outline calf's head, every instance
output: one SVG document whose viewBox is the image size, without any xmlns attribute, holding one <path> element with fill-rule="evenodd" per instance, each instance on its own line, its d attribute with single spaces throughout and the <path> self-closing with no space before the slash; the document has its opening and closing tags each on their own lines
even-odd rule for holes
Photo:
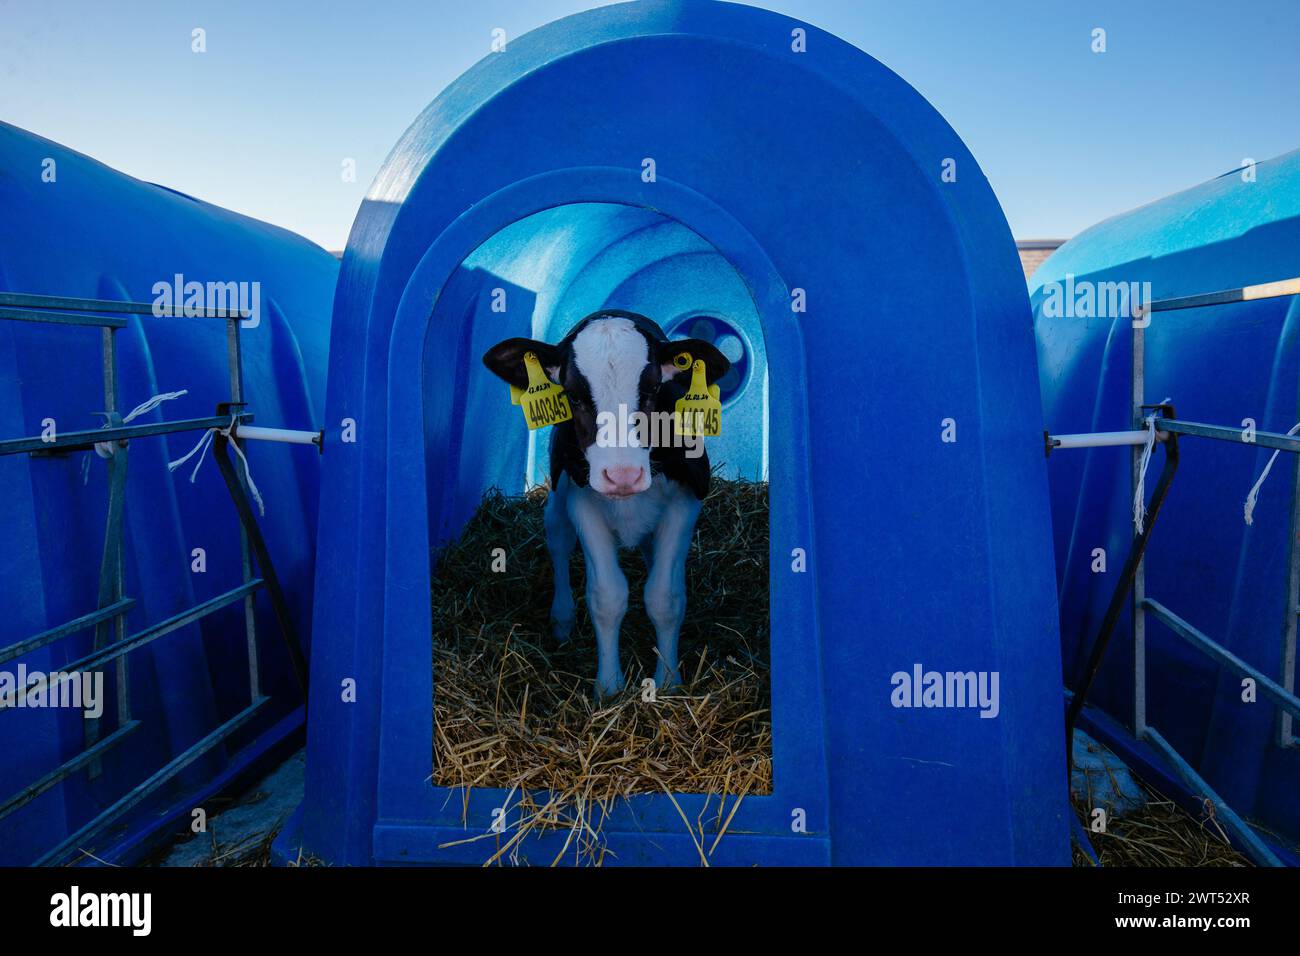
<svg viewBox="0 0 1300 956">
<path fill-rule="evenodd" d="M 673 362 L 682 351 L 705 362 L 707 379 L 712 383 L 725 374 L 731 364 L 714 346 L 699 339 L 669 341 L 656 323 L 635 313 L 607 310 L 585 317 L 557 345 L 524 338 L 511 338 L 497 344 L 484 355 L 484 364 L 504 381 L 521 388 L 528 385 L 524 357 L 530 351 L 536 354 L 548 377 L 564 388 L 574 417 L 556 427 L 555 441 L 572 441 L 586 467 L 566 467 L 572 480 L 608 497 L 620 500 L 647 490 L 651 483 L 651 447 L 662 440 L 663 432 L 653 426 L 656 416 L 670 413 L 675 399 L 685 393 L 691 375 Z"/>
</svg>

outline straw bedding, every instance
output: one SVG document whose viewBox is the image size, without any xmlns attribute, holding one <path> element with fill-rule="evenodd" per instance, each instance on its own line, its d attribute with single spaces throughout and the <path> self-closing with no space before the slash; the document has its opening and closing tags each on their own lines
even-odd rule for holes
<svg viewBox="0 0 1300 956">
<path fill-rule="evenodd" d="M 544 488 L 516 498 L 489 491 L 459 539 L 438 554 L 432 587 L 435 737 L 432 780 L 436 785 L 465 789 L 488 787 L 510 790 L 507 830 L 484 844 L 486 862 L 517 861 L 521 839 L 540 829 L 568 830 L 560 857 L 598 865 L 606 856 L 600 825 L 618 802 L 636 793 L 701 793 L 712 795 L 704 819 L 681 821 L 694 837 L 704 864 L 743 798 L 772 792 L 771 728 L 768 671 L 768 485 L 716 479 L 703 507 L 687 565 L 687 617 L 680 636 L 680 668 L 685 685 L 648 699 L 644 685 L 656 667 L 654 632 L 641 601 L 646 566 L 640 552 L 624 551 L 620 558 L 629 583 L 629 608 L 621 629 L 621 654 L 628 687 L 619 698 L 594 703 L 595 641 L 585 609 L 581 548 L 570 564 L 578 617 L 571 640 L 560 646 L 548 632 L 552 577 L 543 531 Z M 496 548 L 504 550 L 505 571 L 491 570 Z"/>
<path fill-rule="evenodd" d="M 1208 804 L 1201 814 L 1193 815 L 1155 790 L 1144 785 L 1149 799 L 1144 807 L 1113 819 L 1105 833 L 1088 832 L 1088 837 L 1103 866 L 1134 867 L 1239 867 L 1252 865 L 1248 859 L 1232 847 Z M 1073 807 L 1086 831 L 1091 821 L 1086 797 L 1076 793 L 1071 796 Z M 1091 867 L 1092 863 L 1076 845 L 1073 849 L 1074 866 Z"/>
</svg>

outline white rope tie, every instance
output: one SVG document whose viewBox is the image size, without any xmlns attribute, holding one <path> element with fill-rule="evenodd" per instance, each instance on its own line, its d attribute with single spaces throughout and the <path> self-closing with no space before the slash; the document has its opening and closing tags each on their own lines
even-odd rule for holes
<svg viewBox="0 0 1300 956">
<path fill-rule="evenodd" d="M 1264 482 L 1267 478 L 1281 450 L 1275 449 L 1262 472 L 1247 496 L 1244 507 L 1244 520 L 1247 525 L 1253 524 L 1253 513 L 1257 503 L 1259 493 Z M 1298 423 L 1285 434 L 1293 436 L 1300 432 L 1300 423 Z"/>
<path fill-rule="evenodd" d="M 1143 420 L 1148 433 L 1140 461 L 1133 505 L 1134 522 L 1137 535 L 1141 535 L 1143 531 L 1145 518 L 1147 514 L 1145 499 L 1145 479 L 1156 439 L 1155 417 L 1155 410 Z M 1170 398 L 1166 398 L 1162 404 L 1170 403 Z"/>
<path fill-rule="evenodd" d="M 136 418 L 153 410 L 166 401 L 173 400 L 188 394 L 188 390 L 183 389 L 178 391 L 161 393 L 154 396 L 137 406 L 121 420 L 121 425 L 126 425 Z M 99 458 L 107 460 L 115 454 L 115 441 L 96 442 L 94 449 L 95 453 Z M 83 461 L 82 469 L 83 473 L 83 484 L 87 484 L 89 473 L 90 459 L 88 455 Z M 102 427 L 107 429 L 111 425 L 106 421 Z"/>
<path fill-rule="evenodd" d="M 193 469 L 189 481 L 194 484 L 199 469 L 215 436 L 218 432 L 226 437 L 243 464 L 245 477 L 249 492 L 257 504 L 260 515 L 265 516 L 264 502 L 252 477 L 248 460 L 232 434 L 237 420 L 237 415 L 232 415 L 231 424 L 223 428 L 210 428 L 205 431 L 193 449 L 181 458 L 168 463 L 169 470 L 173 472 L 181 466 L 197 453 L 199 456 Z"/>
</svg>

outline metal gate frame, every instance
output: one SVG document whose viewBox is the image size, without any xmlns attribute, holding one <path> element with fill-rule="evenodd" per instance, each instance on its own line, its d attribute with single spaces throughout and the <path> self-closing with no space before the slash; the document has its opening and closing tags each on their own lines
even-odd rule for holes
<svg viewBox="0 0 1300 956">
<path fill-rule="evenodd" d="M 1132 606 L 1134 689 L 1133 732 L 1136 739 L 1148 743 L 1161 754 L 1190 791 L 1202 794 L 1213 806 L 1217 817 L 1258 865 L 1283 866 L 1277 855 L 1146 719 L 1146 623 L 1147 613 L 1192 647 L 1239 676 L 1253 679 L 1259 691 L 1278 708 L 1276 741 L 1279 747 L 1296 747 L 1292 718 L 1300 717 L 1300 699 L 1295 694 L 1297 625 L 1300 621 L 1300 437 L 1256 430 L 1253 441 L 1247 441 L 1241 429 L 1177 420 L 1170 405 L 1145 405 L 1145 331 L 1152 313 L 1204 307 L 1300 294 L 1300 279 L 1296 278 L 1205 294 L 1176 297 L 1135 304 L 1132 309 L 1132 431 L 1053 436 L 1045 433 L 1046 450 L 1125 445 L 1132 446 L 1132 488 L 1135 498 L 1141 485 L 1142 453 L 1153 429 L 1166 456 L 1165 468 L 1155 490 L 1145 529 L 1135 536 L 1128 560 L 1093 647 L 1082 685 L 1072 697 L 1066 721 L 1068 766 L 1071 771 L 1073 730 L 1131 585 L 1133 595 Z M 1291 545 L 1288 556 L 1288 590 L 1278 682 L 1237 656 L 1145 593 L 1144 550 L 1178 461 L 1178 435 L 1260 446 L 1296 454 L 1291 513 Z"/>
<path fill-rule="evenodd" d="M 0 455 L 26 454 L 41 456 L 93 450 L 97 444 L 109 443 L 109 499 L 96 610 L 0 650 L 0 665 L 92 627 L 96 630 L 92 652 L 61 668 L 55 687 L 74 676 L 115 663 L 117 729 L 101 739 L 99 719 L 87 721 L 85 750 L 0 802 L 0 818 L 9 815 L 83 768 L 91 780 L 99 775 L 102 756 L 140 728 L 141 722 L 131 717 L 128 654 L 236 602 L 243 602 L 249 669 L 250 704 L 174 758 L 36 860 L 34 866 L 57 865 L 72 851 L 157 791 L 197 759 L 223 742 L 257 715 L 270 699 L 261 689 L 254 603 L 256 590 L 267 590 L 305 705 L 308 681 L 306 661 L 263 536 L 255 519 L 245 484 L 229 457 L 228 446 L 237 437 L 323 445 L 323 433 L 250 428 L 254 416 L 244 410 L 240 326 L 250 313 L 226 309 L 174 310 L 143 303 L 0 292 L 0 319 L 96 328 L 101 329 L 105 426 L 95 429 L 0 441 Z M 136 603 L 124 590 L 123 519 L 129 440 L 137 438 L 213 429 L 212 450 L 240 521 L 243 584 L 131 635 L 126 634 L 126 616 Z M 115 333 L 129 324 L 126 315 L 225 320 L 230 399 L 217 405 L 214 417 L 144 424 L 124 424 L 118 409 Z M 23 696 L 49 688 L 49 677 L 17 692 Z M 0 712 L 17 704 L 0 701 Z M 261 575 L 253 575 L 253 558 Z"/>
</svg>

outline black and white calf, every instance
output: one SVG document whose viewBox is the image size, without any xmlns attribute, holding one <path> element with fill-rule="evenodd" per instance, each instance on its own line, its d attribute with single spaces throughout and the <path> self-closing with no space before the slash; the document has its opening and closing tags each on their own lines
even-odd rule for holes
<svg viewBox="0 0 1300 956">
<path fill-rule="evenodd" d="M 678 683 L 678 635 L 686 613 L 685 562 L 696 520 L 709 487 L 710 467 L 701 436 L 679 436 L 670 419 L 677 400 L 686 393 L 692 373 L 673 362 L 683 351 L 705 363 L 708 382 L 716 382 L 731 365 L 713 345 L 696 339 L 669 341 L 656 323 L 635 313 L 607 310 L 586 317 L 556 345 L 520 338 L 505 340 L 488 351 L 483 362 L 497 375 L 518 388 L 527 386 L 524 355 L 534 351 L 550 379 L 564 387 L 573 418 L 554 426 L 550 452 L 551 491 L 545 514 L 547 545 L 554 565 L 555 591 L 550 616 L 555 637 L 568 640 L 575 620 L 568 562 L 576 542 L 582 543 L 586 572 L 586 598 L 598 644 L 597 696 L 615 693 L 625 684 L 619 657 L 619 630 L 628 605 L 628 584 L 618 564 L 619 547 L 641 547 L 649 569 L 643 600 L 656 633 L 658 656 L 655 683 L 660 689 Z"/>
</svg>

